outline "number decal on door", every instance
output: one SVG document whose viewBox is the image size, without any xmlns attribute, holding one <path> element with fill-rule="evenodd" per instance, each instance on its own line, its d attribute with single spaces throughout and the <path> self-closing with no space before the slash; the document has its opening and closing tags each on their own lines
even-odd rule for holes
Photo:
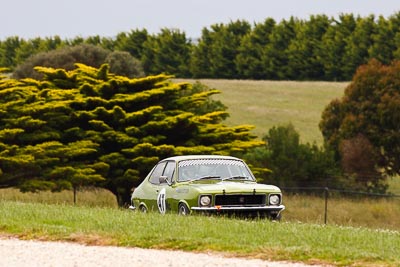
<svg viewBox="0 0 400 267">
<path fill-rule="evenodd" d="M 157 205 L 159 210 L 161 214 L 165 214 L 166 210 L 166 191 L 164 187 L 159 193 L 157 197 Z"/>
</svg>

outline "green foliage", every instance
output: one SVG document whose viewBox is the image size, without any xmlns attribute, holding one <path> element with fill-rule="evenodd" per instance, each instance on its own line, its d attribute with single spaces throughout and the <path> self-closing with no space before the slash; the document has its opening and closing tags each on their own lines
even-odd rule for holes
<svg viewBox="0 0 400 267">
<path fill-rule="evenodd" d="M 12 36 L 14 37 L 9 37 L 4 41 L 0 42 L 0 66 L 3 67 L 7 67 L 12 68 L 14 65 L 14 59 L 16 56 L 16 50 L 21 44 L 21 39 L 16 36 Z"/>
<path fill-rule="evenodd" d="M 239 52 L 236 58 L 236 64 L 238 71 L 240 77 L 244 78 L 265 79 L 269 79 L 273 77 L 274 73 L 269 73 L 269 68 L 264 63 L 271 59 L 265 56 L 268 45 L 270 45 L 272 36 L 271 35 L 276 26 L 276 22 L 272 19 L 267 19 L 262 23 L 256 24 L 253 30 L 249 33 L 243 36 L 240 47 L 238 49 Z"/>
<path fill-rule="evenodd" d="M 288 79 L 288 75 L 290 66 L 289 57 L 289 47 L 292 41 L 296 35 L 295 31 L 297 26 L 300 22 L 296 19 L 292 17 L 288 20 L 283 20 L 275 26 L 270 35 L 270 42 L 264 49 L 265 68 L 266 72 L 271 75 L 270 79 Z"/>
<path fill-rule="evenodd" d="M 14 77 L 38 77 L 32 68 L 36 65 L 68 69 L 73 69 L 73 64 L 79 62 L 96 67 L 105 62 L 110 63 L 111 72 L 130 77 L 142 77 L 142 65 L 145 72 L 152 75 L 165 73 L 182 78 L 207 78 L 289 80 L 322 80 L 349 81 L 359 65 L 366 64 L 372 57 L 386 64 L 396 59 L 400 59 L 400 11 L 388 17 L 370 15 L 363 17 L 352 14 L 340 14 L 337 18 L 319 14 L 310 15 L 309 19 L 301 19 L 293 17 L 276 22 L 271 18 L 266 18 L 264 22 L 252 24 L 245 21 L 232 21 L 227 24 L 214 24 L 202 30 L 201 36 L 187 37 L 185 33 L 177 29 L 162 28 L 159 34 L 149 35 L 146 29 L 118 33 L 115 38 L 106 38 L 96 35 L 85 38 L 77 37 L 71 40 L 61 40 L 59 36 L 26 40 L 15 37 L 10 37 L 0 42 L 0 66 L 15 70 Z"/>
<path fill-rule="evenodd" d="M 160 34 L 156 36 L 149 36 L 143 44 L 143 51 L 141 57 L 145 72 L 149 74 L 156 74 L 161 73 L 172 74 L 181 77 L 189 77 L 189 72 L 188 67 L 191 49 L 191 44 L 187 39 L 185 33 L 178 30 L 162 29 Z"/>
<path fill-rule="evenodd" d="M 295 29 L 296 37 L 291 41 L 287 51 L 289 60 L 287 77 L 290 79 L 304 80 L 308 80 L 312 79 L 317 80 L 321 80 L 325 75 L 323 67 L 323 62 L 321 62 L 319 55 L 323 49 L 321 41 L 327 30 L 330 24 L 330 21 L 328 17 L 324 15 L 318 16 L 311 16 L 309 20 L 305 22 L 299 22 Z"/>
<path fill-rule="evenodd" d="M 86 44 L 82 44 L 74 46 L 66 46 L 58 49 L 39 53 L 27 58 L 24 62 L 17 66 L 13 73 L 13 77 L 19 79 L 28 77 L 36 79 L 42 78 L 43 73 L 34 68 L 37 66 L 56 68 L 57 73 L 56 76 L 65 74 L 65 70 L 70 70 L 74 69 L 76 63 L 82 63 L 86 65 L 98 68 L 104 63 L 108 63 L 113 73 L 130 77 L 139 77 L 144 76 L 143 70 L 140 62 L 129 54 L 130 53 L 117 51 L 112 52 L 99 46 Z M 64 82 L 68 82 L 62 78 L 64 77 L 59 77 Z M 69 84 L 63 87 L 67 88 Z"/>
<path fill-rule="evenodd" d="M 124 51 L 128 52 L 135 58 L 140 59 L 143 54 L 144 49 L 144 45 L 148 38 L 150 37 L 148 33 L 145 29 L 141 30 L 135 29 L 137 30 L 131 30 L 130 32 L 126 33 L 124 32 L 120 33 L 116 36 L 115 45 L 115 50 L 118 51 Z"/>
<path fill-rule="evenodd" d="M 241 38 L 250 32 L 251 28 L 250 23 L 243 21 L 235 21 L 237 22 L 232 22 L 227 25 L 219 24 L 215 24 L 211 26 L 211 30 L 203 29 L 203 37 L 199 40 L 199 44 L 193 49 L 194 58 L 192 58 L 191 67 L 193 76 L 197 78 L 205 77 L 216 78 L 223 78 L 238 77 L 238 73 L 236 69 L 235 62 L 238 52 L 240 46 Z"/>
<path fill-rule="evenodd" d="M 106 58 L 104 62 L 109 64 L 110 66 L 110 71 L 119 75 L 126 76 L 131 78 L 136 77 L 143 77 L 144 73 L 143 68 L 140 61 L 132 56 L 131 55 L 130 53 L 123 51 L 114 51 L 109 54 Z"/>
<path fill-rule="evenodd" d="M 228 115 L 222 102 L 211 100 L 210 97 L 220 92 L 197 83 L 193 85 L 188 83 L 172 83 L 169 75 L 161 75 L 138 78 L 131 78 L 110 73 L 107 63 L 97 68 L 77 63 L 74 70 L 56 69 L 48 67 L 35 67 L 43 76 L 43 80 L 25 79 L 18 80 L 8 79 L 0 80 L 0 107 L 0 169 L 2 173 L 0 177 L 0 186 L 16 186 L 25 191 L 50 190 L 56 191 L 94 184 L 108 189 L 116 195 L 121 205 L 129 200 L 131 188 L 138 185 L 155 163 L 162 158 L 174 155 L 211 153 L 216 154 L 229 154 L 243 152 L 262 143 L 249 133 L 253 126 L 228 127 L 221 123 Z"/>
<path fill-rule="evenodd" d="M 248 152 L 245 156 L 249 163 L 255 167 L 259 173 L 260 177 L 264 182 L 276 184 L 282 187 L 294 187 L 331 186 L 340 186 L 340 182 L 334 176 L 337 172 L 333 155 L 330 151 L 319 147 L 315 144 L 301 144 L 299 135 L 291 124 L 284 126 L 272 127 L 263 139 L 265 142 L 265 147 L 258 147 Z"/>
<path fill-rule="evenodd" d="M 347 60 L 343 62 L 342 68 L 347 75 L 347 80 L 351 80 L 351 78 L 358 67 L 363 64 L 366 64 L 371 57 L 369 55 L 369 49 L 373 43 L 372 36 L 375 32 L 376 28 L 375 22 L 375 18 L 373 15 L 363 18 L 358 17 L 356 21 L 356 25 L 352 34 L 348 37 L 345 48 L 344 58 Z"/>
<path fill-rule="evenodd" d="M 359 68 L 351 83 L 346 89 L 345 94 L 341 99 L 332 101 L 323 112 L 320 127 L 326 143 L 334 149 L 338 160 L 342 162 L 342 168 L 351 176 L 355 176 L 355 180 L 362 180 L 367 189 L 380 192 L 386 189 L 385 177 L 400 174 L 400 162 L 398 157 L 400 150 L 400 108 L 400 81 L 399 77 L 400 63 L 395 61 L 390 65 L 384 65 L 373 59 L 366 65 Z"/>
<path fill-rule="evenodd" d="M 4 67 L 0 67 L 0 79 L 3 79 L 7 77 L 7 76 L 2 73 L 6 73 L 10 70 L 9 69 Z"/>
<path fill-rule="evenodd" d="M 47 52 L 43 52 L 36 54 L 29 58 L 22 64 L 17 67 L 13 73 L 13 77 L 19 79 L 28 77 L 38 79 L 42 77 L 42 75 L 34 70 L 35 66 L 49 67 L 70 70 L 74 69 L 74 63 L 83 63 L 90 66 L 99 67 L 104 61 L 109 52 L 103 48 L 91 45 L 82 44 L 74 47 L 67 47 Z"/>
<path fill-rule="evenodd" d="M 346 46 L 347 46 L 356 26 L 356 19 L 353 14 L 341 14 L 338 21 L 327 29 L 321 41 L 322 42 L 321 47 L 319 54 L 322 60 L 321 60 L 324 65 L 323 69 L 325 70 L 325 79 L 332 80 L 347 80 L 351 78 L 348 75 L 351 73 L 345 71 L 343 67 L 347 63 L 348 59 L 345 55 Z"/>
</svg>

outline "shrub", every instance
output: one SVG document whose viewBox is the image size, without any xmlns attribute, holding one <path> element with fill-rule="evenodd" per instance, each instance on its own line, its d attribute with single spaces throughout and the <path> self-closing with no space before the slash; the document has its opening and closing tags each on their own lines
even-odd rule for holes
<svg viewBox="0 0 400 267">
<path fill-rule="evenodd" d="M 13 78 L 19 79 L 24 78 L 28 78 L 41 79 L 44 75 L 35 71 L 34 67 L 39 66 L 57 68 L 61 68 L 67 70 L 73 70 L 76 63 L 82 63 L 89 66 L 98 68 L 104 63 L 109 63 L 111 72 L 119 75 L 131 77 L 143 77 L 144 75 L 143 69 L 141 63 L 127 52 L 112 52 L 99 46 L 87 44 L 80 44 L 72 47 L 65 47 L 47 52 L 43 52 L 32 56 L 16 68 L 13 74 Z"/>
<path fill-rule="evenodd" d="M 145 76 L 145 75 L 141 62 L 137 59 L 130 55 L 130 53 L 122 51 L 114 51 L 116 52 L 112 52 L 106 57 L 105 62 L 109 64 L 110 66 L 110 71 L 119 75 L 126 76 L 131 78 L 136 77 L 141 77 Z"/>
<path fill-rule="evenodd" d="M 338 184 L 338 181 L 332 179 L 332 177 L 337 177 L 338 170 L 337 170 L 333 155 L 328 149 L 318 147 L 316 144 L 301 144 L 299 135 L 292 124 L 288 124 L 290 125 L 274 127 L 269 130 L 268 134 L 264 136 L 265 146 L 254 149 L 244 157 L 249 163 L 257 168 L 267 168 L 271 171 L 261 174 L 261 178 L 263 182 L 275 184 L 282 187 L 326 186 L 328 181 L 332 185 Z"/>
</svg>

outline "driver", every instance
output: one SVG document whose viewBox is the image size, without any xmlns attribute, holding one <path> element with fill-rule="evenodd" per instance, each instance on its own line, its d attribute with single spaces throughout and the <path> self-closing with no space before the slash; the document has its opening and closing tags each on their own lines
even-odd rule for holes
<svg viewBox="0 0 400 267">
<path fill-rule="evenodd" d="M 181 167 L 181 174 L 179 178 L 180 181 L 189 181 L 195 179 L 196 174 L 194 169 L 193 166 L 184 166 L 186 167 Z"/>
</svg>

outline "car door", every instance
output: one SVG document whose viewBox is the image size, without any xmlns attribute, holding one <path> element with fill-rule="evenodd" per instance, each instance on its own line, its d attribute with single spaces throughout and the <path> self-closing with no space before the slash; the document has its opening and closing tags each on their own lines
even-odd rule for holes
<svg viewBox="0 0 400 267">
<path fill-rule="evenodd" d="M 174 180 L 173 179 L 175 171 L 175 167 L 176 165 L 175 161 L 167 161 L 164 171 L 162 175 L 163 177 L 162 181 L 164 182 L 160 184 L 161 189 L 158 196 L 157 201 L 158 206 L 160 213 L 164 213 L 168 210 L 169 210 L 173 209 L 174 197 L 174 193 L 175 191 L 172 185 L 174 184 Z"/>
<path fill-rule="evenodd" d="M 164 161 L 157 164 L 149 178 L 150 185 L 150 192 L 148 192 L 147 204 L 149 209 L 154 211 L 158 211 L 163 214 L 170 209 L 169 201 L 168 199 L 172 198 L 173 191 L 171 188 L 171 184 L 173 183 L 173 179 L 176 165 L 174 161 Z M 159 178 L 164 177 L 161 179 Z"/>
<path fill-rule="evenodd" d="M 166 186 L 162 184 L 160 184 L 160 178 L 163 174 L 167 162 L 164 161 L 157 164 L 150 176 L 149 181 L 150 187 L 148 187 L 148 191 L 145 193 L 146 203 L 147 204 L 149 209 L 155 211 L 159 210 L 158 203 L 157 205 L 157 200 L 160 196 L 160 191 L 162 194 L 161 190 Z"/>
</svg>

